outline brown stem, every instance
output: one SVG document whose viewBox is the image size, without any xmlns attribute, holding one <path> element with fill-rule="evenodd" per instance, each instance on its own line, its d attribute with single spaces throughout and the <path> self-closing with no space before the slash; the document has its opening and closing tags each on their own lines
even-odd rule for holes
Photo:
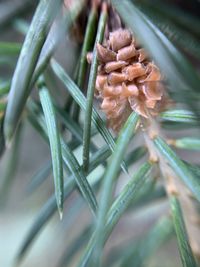
<svg viewBox="0 0 200 267">
<path fill-rule="evenodd" d="M 182 207 L 184 219 L 185 221 L 192 250 L 197 259 L 200 260 L 200 242 L 199 238 L 200 234 L 200 220 L 193 198 L 191 198 L 191 193 L 179 179 L 163 157 L 157 150 L 154 145 L 153 140 L 158 135 L 165 139 L 161 132 L 159 126 L 155 120 L 151 116 L 147 123 L 147 120 L 143 120 L 143 128 L 146 130 L 143 130 L 145 142 L 149 151 L 150 159 L 151 161 L 158 162 L 158 165 L 164 179 L 165 186 L 168 196 L 176 195 L 179 199 Z M 173 146 L 173 141 L 172 144 Z"/>
</svg>

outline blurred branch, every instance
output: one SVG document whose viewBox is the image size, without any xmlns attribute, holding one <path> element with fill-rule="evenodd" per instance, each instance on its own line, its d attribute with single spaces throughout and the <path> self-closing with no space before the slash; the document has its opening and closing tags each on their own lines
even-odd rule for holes
<svg viewBox="0 0 200 267">
<path fill-rule="evenodd" d="M 12 18 L 21 14 L 32 7 L 37 4 L 38 1 L 22 0 L 7 0 L 0 3 L 0 29 L 14 19 Z"/>
</svg>

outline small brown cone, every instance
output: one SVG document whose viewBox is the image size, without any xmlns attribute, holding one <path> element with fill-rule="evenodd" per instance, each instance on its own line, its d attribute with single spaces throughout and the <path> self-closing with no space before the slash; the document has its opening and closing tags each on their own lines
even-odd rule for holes
<svg viewBox="0 0 200 267">
<path fill-rule="evenodd" d="M 97 44 L 97 52 L 100 65 L 99 65 L 96 83 L 96 96 L 102 100 L 101 108 L 107 116 L 108 124 L 113 130 L 118 131 L 122 126 L 132 111 L 135 111 L 143 117 L 147 119 L 149 115 L 157 115 L 161 108 L 163 109 L 167 102 L 164 98 L 166 98 L 166 92 L 164 92 L 164 87 L 161 82 L 162 80 L 161 74 L 158 67 L 149 59 L 145 50 L 137 45 L 135 39 L 129 30 L 120 28 L 119 29 L 109 33 L 107 38 L 104 42 L 104 46 Z M 88 54 L 88 61 L 91 62 L 91 54 Z"/>
</svg>

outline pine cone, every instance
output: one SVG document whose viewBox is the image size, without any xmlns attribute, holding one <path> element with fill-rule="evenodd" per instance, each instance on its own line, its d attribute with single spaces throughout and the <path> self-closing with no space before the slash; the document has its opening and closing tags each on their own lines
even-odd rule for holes
<svg viewBox="0 0 200 267">
<path fill-rule="evenodd" d="M 143 48 L 139 48 L 133 36 L 129 30 L 120 28 L 119 29 L 109 33 L 109 37 L 105 40 L 104 45 L 97 44 L 96 50 L 97 49 L 99 64 L 96 82 L 96 89 L 95 96 L 100 99 L 102 99 L 101 109 L 105 112 L 109 125 L 113 130 L 118 131 L 124 123 L 132 111 L 136 112 L 147 119 L 151 115 L 156 115 L 163 106 L 165 93 L 164 88 L 161 82 L 162 78 L 158 67 L 148 58 L 147 54 Z M 87 56 L 88 62 L 91 63 L 92 59 L 92 55 L 90 52 Z"/>
</svg>

